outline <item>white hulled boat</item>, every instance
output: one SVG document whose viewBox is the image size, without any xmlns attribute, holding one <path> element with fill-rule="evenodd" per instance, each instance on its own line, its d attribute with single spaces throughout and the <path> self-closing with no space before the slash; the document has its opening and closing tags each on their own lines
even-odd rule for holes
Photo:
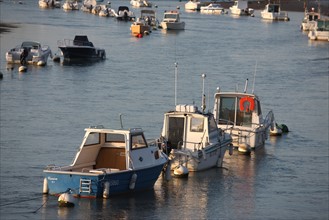
<svg viewBox="0 0 329 220">
<path fill-rule="evenodd" d="M 200 11 L 201 13 L 212 14 L 221 14 L 225 12 L 224 8 L 219 4 L 211 3 L 210 4 L 206 6 L 202 6 L 200 7 Z"/>
<path fill-rule="evenodd" d="M 251 150 L 263 147 L 268 136 L 270 126 L 273 126 L 274 116 L 272 111 L 269 111 L 264 120 L 262 113 L 261 104 L 259 98 L 254 93 L 238 92 L 221 92 L 219 89 L 215 94 L 214 113 L 217 125 L 227 133 L 232 135 L 233 141 L 233 146 L 243 153 L 250 153 Z"/>
<path fill-rule="evenodd" d="M 311 30 L 309 32 L 308 36 L 310 40 L 316 40 L 325 41 L 329 41 L 329 19 L 320 19 L 316 21 L 315 27 Z"/>
<path fill-rule="evenodd" d="M 304 18 L 301 24 L 301 29 L 304 31 L 309 31 L 314 29 L 316 25 L 317 21 L 317 20 L 321 18 L 321 16 L 319 12 L 315 12 L 314 8 L 310 11 L 305 10 L 304 17 Z"/>
<path fill-rule="evenodd" d="M 180 19 L 180 15 L 178 11 L 166 11 L 164 14 L 164 15 L 163 19 L 161 23 L 161 27 L 166 30 L 184 30 L 185 28 L 185 22 L 181 21 Z"/>
<path fill-rule="evenodd" d="M 261 17 L 264 19 L 268 20 L 283 21 L 289 21 L 288 13 L 284 11 L 281 11 L 280 4 L 274 4 L 270 3 L 266 5 L 264 10 L 261 11 Z"/>
<path fill-rule="evenodd" d="M 232 15 L 241 15 L 254 16 L 254 9 L 248 7 L 248 1 L 242 0 L 237 0 L 239 1 L 234 1 L 234 5 L 229 8 Z"/>
<path fill-rule="evenodd" d="M 196 0 L 189 0 L 185 5 L 185 10 L 189 10 L 196 11 L 200 10 L 201 4 L 201 2 Z"/>
</svg>

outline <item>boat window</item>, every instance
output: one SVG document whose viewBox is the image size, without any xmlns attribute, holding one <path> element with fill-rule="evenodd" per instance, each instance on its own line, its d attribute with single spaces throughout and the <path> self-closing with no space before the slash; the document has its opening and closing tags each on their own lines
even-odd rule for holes
<svg viewBox="0 0 329 220">
<path fill-rule="evenodd" d="M 176 19 L 177 17 L 177 15 L 175 14 L 167 14 L 166 13 L 165 18 L 169 18 Z"/>
<path fill-rule="evenodd" d="M 145 140 L 143 135 L 142 134 L 138 134 L 136 135 L 132 135 L 131 138 L 131 143 L 132 149 L 144 148 L 147 147 L 147 144 Z"/>
<path fill-rule="evenodd" d="M 218 115 L 219 120 L 218 124 L 227 124 L 229 120 L 230 121 L 234 122 L 235 116 L 235 97 L 221 97 L 220 100 L 219 117 Z"/>
<path fill-rule="evenodd" d="M 108 142 L 114 142 L 125 143 L 125 139 L 123 134 L 117 134 L 111 133 L 107 133 L 106 136 L 105 141 Z"/>
<path fill-rule="evenodd" d="M 261 115 L 262 113 L 260 103 L 258 100 L 256 100 L 257 112 L 258 115 Z"/>
<path fill-rule="evenodd" d="M 88 136 L 88 137 L 84 145 L 85 146 L 91 145 L 100 144 L 100 134 L 98 133 L 90 133 Z"/>
<path fill-rule="evenodd" d="M 204 122 L 203 118 L 191 118 L 191 126 L 190 131 L 193 132 L 203 132 L 204 126 Z"/>
</svg>

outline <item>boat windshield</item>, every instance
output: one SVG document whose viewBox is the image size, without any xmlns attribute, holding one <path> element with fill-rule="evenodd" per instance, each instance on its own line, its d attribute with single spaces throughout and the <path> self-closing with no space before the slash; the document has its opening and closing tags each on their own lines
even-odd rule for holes
<svg viewBox="0 0 329 220">
<path fill-rule="evenodd" d="M 233 121 L 234 125 L 241 126 L 246 126 L 251 127 L 252 117 L 252 113 L 250 110 L 249 112 L 245 111 L 240 111 L 238 103 L 239 103 L 240 99 L 241 98 L 233 97 L 221 97 L 220 100 L 220 105 L 218 115 L 219 120 L 218 123 L 221 124 L 228 124 L 228 123 Z"/>
<path fill-rule="evenodd" d="M 143 135 L 141 134 L 136 134 L 131 136 L 131 142 L 132 150 L 136 149 L 143 148 L 147 147 L 147 143 Z"/>
<path fill-rule="evenodd" d="M 167 19 L 176 19 L 177 17 L 177 15 L 175 14 L 165 14 L 164 18 Z"/>
</svg>

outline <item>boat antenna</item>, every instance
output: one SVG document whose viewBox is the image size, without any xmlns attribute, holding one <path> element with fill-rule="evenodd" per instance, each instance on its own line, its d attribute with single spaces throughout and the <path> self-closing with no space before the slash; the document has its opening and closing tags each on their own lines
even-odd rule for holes
<svg viewBox="0 0 329 220">
<path fill-rule="evenodd" d="M 248 92 L 247 91 L 248 83 L 248 79 L 247 77 L 245 84 L 244 93 Z"/>
<path fill-rule="evenodd" d="M 206 100 L 205 91 L 205 85 L 204 87 L 205 82 L 206 74 L 203 73 L 201 76 L 202 76 L 203 85 L 202 88 L 202 103 L 201 107 L 203 114 L 206 108 L 206 102 L 205 98 Z"/>
<path fill-rule="evenodd" d="M 178 73 L 177 71 L 178 67 L 177 69 L 178 65 L 178 62 L 173 63 L 175 64 L 175 107 L 177 104 L 177 87 Z"/>
<path fill-rule="evenodd" d="M 256 61 L 254 75 L 253 83 L 252 90 L 252 94 L 254 94 L 255 78 L 257 70 L 257 59 Z"/>
<path fill-rule="evenodd" d="M 124 114 L 121 113 L 119 114 L 120 120 L 121 129 L 123 129 L 122 115 Z"/>
</svg>

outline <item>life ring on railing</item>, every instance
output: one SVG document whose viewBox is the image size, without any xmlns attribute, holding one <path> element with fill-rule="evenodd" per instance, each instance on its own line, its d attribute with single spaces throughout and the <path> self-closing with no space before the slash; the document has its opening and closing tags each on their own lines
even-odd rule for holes
<svg viewBox="0 0 329 220">
<path fill-rule="evenodd" d="M 255 104 L 254 99 L 250 97 L 244 97 L 242 98 L 241 98 L 239 103 L 240 111 L 245 111 L 244 104 L 245 102 L 249 102 L 249 108 L 246 108 L 246 110 L 247 112 L 252 111 L 254 110 Z"/>
</svg>

